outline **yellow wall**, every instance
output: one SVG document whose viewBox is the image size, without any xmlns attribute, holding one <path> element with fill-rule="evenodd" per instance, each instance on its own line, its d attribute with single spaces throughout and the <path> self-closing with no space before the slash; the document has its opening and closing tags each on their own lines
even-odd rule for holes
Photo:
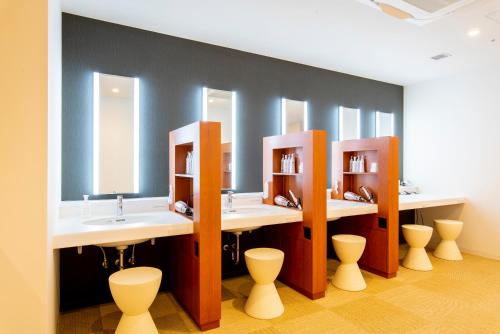
<svg viewBox="0 0 500 334">
<path fill-rule="evenodd" d="M 49 80 L 48 69 L 48 0 L 0 0 L 0 67 L 2 72 L 0 76 L 0 265 L 0 333 L 49 333 L 53 331 L 54 290 L 52 285 L 54 272 L 49 259 L 48 226 L 47 211 L 48 175 L 48 107 L 49 101 L 48 84 Z"/>
</svg>

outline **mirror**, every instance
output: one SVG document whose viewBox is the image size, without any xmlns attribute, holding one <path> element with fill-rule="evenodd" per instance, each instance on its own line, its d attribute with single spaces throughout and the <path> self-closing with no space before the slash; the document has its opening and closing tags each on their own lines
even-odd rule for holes
<svg viewBox="0 0 500 334">
<path fill-rule="evenodd" d="M 282 125 L 281 129 L 282 134 L 286 134 L 304 131 L 308 131 L 308 107 L 306 101 L 299 101 L 282 98 L 281 107 L 282 116 L 281 117 L 282 121 Z"/>
<path fill-rule="evenodd" d="M 236 189 L 236 164 L 233 158 L 236 154 L 236 137 L 235 133 L 236 129 L 236 93 L 233 91 L 229 91 L 207 88 L 203 88 L 203 120 L 208 121 L 221 122 L 222 165 L 221 190 L 227 190 Z"/>
<path fill-rule="evenodd" d="M 117 193 L 139 193 L 139 79 L 94 72 L 93 92 L 93 195 Z"/>
<path fill-rule="evenodd" d="M 386 113 L 377 111 L 376 114 L 376 137 L 390 136 L 394 136 L 394 114 L 392 113 Z"/>
<path fill-rule="evenodd" d="M 339 108 L 339 141 L 346 140 L 357 139 L 361 139 L 360 110 L 361 109 L 349 108 L 341 106 Z"/>
</svg>

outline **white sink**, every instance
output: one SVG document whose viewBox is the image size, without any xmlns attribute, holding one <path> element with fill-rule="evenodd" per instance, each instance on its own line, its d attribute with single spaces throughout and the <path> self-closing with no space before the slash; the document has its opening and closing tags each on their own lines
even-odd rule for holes
<svg viewBox="0 0 500 334">
<path fill-rule="evenodd" d="M 87 225 L 106 226 L 116 226 L 132 224 L 136 224 L 152 222 L 154 221 L 154 217 L 150 215 L 125 215 L 121 216 L 117 216 L 100 218 L 86 220 L 81 223 Z M 144 242 L 150 240 L 149 238 L 147 239 L 137 239 L 122 241 L 106 243 L 96 244 L 96 246 L 107 247 L 115 247 L 125 248 L 128 246 Z"/>
<path fill-rule="evenodd" d="M 226 208 L 222 209 L 222 218 L 224 219 L 225 217 L 230 218 L 235 218 L 242 217 L 246 215 L 262 215 L 271 212 L 270 209 L 261 207 L 235 207 L 230 209 Z M 242 227 L 226 229 L 223 231 L 237 234 L 241 234 L 243 232 L 252 231 L 261 227 L 259 226 L 249 226 L 245 227 Z"/>
<path fill-rule="evenodd" d="M 147 241 L 151 239 L 134 239 L 136 240 L 131 240 L 115 242 L 105 243 L 100 244 L 96 244 L 96 246 L 105 247 L 111 247 L 115 248 L 120 247 L 125 247 L 136 244 L 142 243 Z"/>
<path fill-rule="evenodd" d="M 222 209 L 222 214 L 225 215 L 229 215 L 233 214 L 235 215 L 254 214 L 261 214 L 267 212 L 265 211 L 269 212 L 270 210 L 264 208 L 256 207 L 237 207 L 229 209 L 229 208 Z"/>
<path fill-rule="evenodd" d="M 153 220 L 153 216 L 147 215 L 125 215 L 121 216 L 105 217 L 103 218 L 91 219 L 83 221 L 82 224 L 89 225 L 115 225 L 117 226 L 127 224 L 140 223 L 144 223 L 149 222 Z"/>
</svg>

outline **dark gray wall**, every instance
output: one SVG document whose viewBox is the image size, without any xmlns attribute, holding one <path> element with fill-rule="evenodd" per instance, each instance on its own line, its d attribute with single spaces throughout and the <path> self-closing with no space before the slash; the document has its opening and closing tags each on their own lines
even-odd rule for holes
<svg viewBox="0 0 500 334">
<path fill-rule="evenodd" d="M 168 192 L 168 134 L 171 130 L 201 119 L 202 86 L 237 91 L 238 135 L 238 192 L 262 191 L 262 137 L 280 134 L 280 97 L 309 101 L 310 128 L 327 130 L 329 142 L 338 139 L 338 109 L 339 105 L 362 108 L 362 137 L 374 137 L 375 110 L 395 113 L 396 135 L 403 136 L 403 87 L 248 53 L 72 15 L 63 13 L 62 46 L 63 65 L 62 166 L 62 200 L 76 200 L 92 192 L 92 73 L 96 71 L 111 74 L 139 77 L 141 81 L 140 107 L 141 111 L 140 196 L 165 196 Z"/>
</svg>

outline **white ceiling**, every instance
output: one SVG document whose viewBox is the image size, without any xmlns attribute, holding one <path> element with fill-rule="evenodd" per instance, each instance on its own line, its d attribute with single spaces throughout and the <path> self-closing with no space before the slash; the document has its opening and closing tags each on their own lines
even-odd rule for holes
<svg viewBox="0 0 500 334">
<path fill-rule="evenodd" d="M 354 0 L 254 0 L 250 1 L 238 0 L 177 0 L 62 0 L 62 9 L 66 12 L 162 33 L 300 63 L 402 85 L 407 85 L 458 72 L 469 70 L 475 67 L 500 65 L 500 24 L 485 16 L 500 10 L 500 0 L 479 0 L 451 15 L 422 27 L 392 18 L 373 8 Z M 436 62 L 429 57 L 443 52 L 450 53 L 451 57 Z M 472 28 L 480 28 L 481 34 L 474 39 L 465 34 Z"/>
</svg>

